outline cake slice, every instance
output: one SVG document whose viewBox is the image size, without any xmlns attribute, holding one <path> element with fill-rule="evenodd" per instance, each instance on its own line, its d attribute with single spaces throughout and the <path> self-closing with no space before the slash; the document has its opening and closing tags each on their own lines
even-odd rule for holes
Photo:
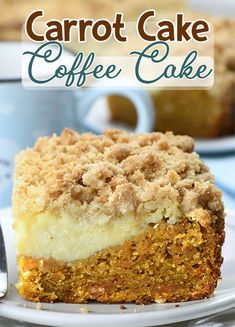
<svg viewBox="0 0 235 327">
<path fill-rule="evenodd" d="M 193 140 L 186 136 L 175 136 L 169 132 L 165 134 L 159 133 L 131 135 L 126 132 L 117 130 L 108 130 L 101 136 L 89 134 L 80 135 L 66 128 L 60 136 L 47 137 L 39 139 L 33 148 L 21 152 L 16 159 L 13 198 L 14 225 L 17 241 L 17 253 L 19 272 L 18 292 L 26 299 L 30 301 L 82 303 L 89 301 L 96 301 L 106 303 L 131 302 L 140 303 L 185 301 L 205 298 L 212 294 L 220 277 L 220 267 L 222 262 L 221 249 L 224 239 L 224 211 L 220 192 L 214 184 L 214 180 L 208 169 L 193 150 Z"/>
</svg>

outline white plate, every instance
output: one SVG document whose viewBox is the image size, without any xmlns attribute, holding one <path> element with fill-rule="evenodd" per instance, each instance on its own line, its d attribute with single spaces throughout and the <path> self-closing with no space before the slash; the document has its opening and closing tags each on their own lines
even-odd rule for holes
<svg viewBox="0 0 235 327">
<path fill-rule="evenodd" d="M 36 304 L 28 302 L 22 299 L 17 293 L 14 286 L 17 280 L 17 268 L 15 259 L 14 234 L 11 225 L 11 213 L 10 209 L 5 209 L 0 211 L 0 218 L 6 243 L 9 272 L 9 281 L 10 289 L 7 296 L 0 304 L 0 316 L 17 320 L 45 325 L 68 327 L 89 327 L 93 326 L 100 327 L 115 327 L 120 326 L 124 327 L 153 326 L 192 319 L 197 318 L 224 311 L 235 306 L 235 253 L 234 249 L 235 237 L 235 215 L 230 213 L 227 218 L 226 225 L 226 240 L 224 248 L 224 256 L 225 258 L 222 270 L 223 279 L 219 284 L 214 296 L 205 300 L 180 303 L 179 307 L 174 304 L 152 304 L 143 306 L 141 305 L 125 305 L 127 310 L 120 310 L 120 305 L 90 304 L 87 305 L 90 312 L 86 314 L 80 310 L 84 305 L 57 303 L 59 304 L 42 304 L 43 310 L 37 310 Z"/>
<path fill-rule="evenodd" d="M 195 146 L 195 150 L 198 152 L 202 154 L 208 154 L 230 152 L 235 152 L 235 136 L 228 136 L 224 137 L 209 139 L 196 139 Z"/>
</svg>

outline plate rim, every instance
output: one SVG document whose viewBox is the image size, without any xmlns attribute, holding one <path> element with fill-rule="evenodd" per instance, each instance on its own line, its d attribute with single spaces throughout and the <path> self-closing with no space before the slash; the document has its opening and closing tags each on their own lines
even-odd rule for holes
<svg viewBox="0 0 235 327">
<path fill-rule="evenodd" d="M 156 326 L 166 324 L 181 322 L 204 317 L 234 308 L 235 295 L 232 297 L 229 296 L 225 299 L 216 303 L 211 302 L 208 309 L 208 302 L 205 309 L 205 303 L 199 303 L 193 304 L 197 307 L 192 310 L 187 306 L 183 306 L 172 310 L 177 310 L 177 314 L 175 315 L 171 313 L 171 317 L 166 321 L 165 319 L 166 311 L 156 311 L 136 313 L 114 314 L 109 313 L 101 314 L 87 313 L 89 314 L 75 313 L 69 313 L 55 312 L 25 308 L 22 311 L 22 307 L 14 308 L 14 312 L 9 305 L 5 305 L 4 309 L 0 311 L 2 316 L 10 319 L 48 326 L 61 327 L 69 325 L 71 327 L 78 326 L 83 327 L 93 326 L 94 322 L 97 327 L 109 326 L 111 322 L 113 327 L 120 326 L 120 324 L 123 326 L 137 327 L 144 326 Z M 222 302 L 223 307 L 220 306 Z M 1 303 L 0 306 L 1 307 L 3 303 Z"/>
<path fill-rule="evenodd" d="M 211 154 L 229 152 L 234 152 L 235 150 L 235 135 L 231 135 L 227 136 L 217 137 L 209 139 L 198 138 L 194 138 L 195 142 L 195 151 L 199 152 L 201 154 Z"/>
</svg>

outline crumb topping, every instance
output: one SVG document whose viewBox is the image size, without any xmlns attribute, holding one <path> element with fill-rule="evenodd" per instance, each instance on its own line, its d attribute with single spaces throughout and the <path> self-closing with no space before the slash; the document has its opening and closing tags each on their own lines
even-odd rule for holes
<svg viewBox="0 0 235 327">
<path fill-rule="evenodd" d="M 193 150 L 193 140 L 187 136 L 176 136 L 169 132 L 163 134 L 158 132 L 152 133 L 129 134 L 125 131 L 115 130 L 106 130 L 104 134 L 99 136 L 88 133 L 80 135 L 70 129 L 65 129 L 60 136 L 44 137 L 39 139 L 33 148 L 21 152 L 16 159 L 15 178 L 13 196 L 14 203 L 19 213 L 31 213 L 36 214 L 47 210 L 52 211 L 65 210 L 75 215 L 79 207 L 89 208 L 94 212 L 103 212 L 108 215 L 120 215 L 130 212 L 137 212 L 143 209 L 151 211 L 153 206 L 168 199 L 174 203 L 186 217 L 191 214 L 191 218 L 195 220 L 195 209 L 203 209 L 216 215 L 222 215 L 223 209 L 220 191 L 214 186 L 214 180 L 207 167 Z M 206 221 L 207 214 L 201 214 L 202 220 Z"/>
</svg>

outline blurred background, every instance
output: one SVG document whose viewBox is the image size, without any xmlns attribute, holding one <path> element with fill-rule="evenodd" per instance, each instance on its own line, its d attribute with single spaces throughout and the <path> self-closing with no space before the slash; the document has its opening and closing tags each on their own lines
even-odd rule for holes
<svg viewBox="0 0 235 327">
<path fill-rule="evenodd" d="M 166 1 L 148 0 L 143 1 L 111 0 L 44 0 L 40 1 L 32 0 L 0 0 L 0 49 L 5 48 L 0 53 L 0 61 L 4 63 L 5 70 L 9 70 L 13 59 L 9 60 L 8 51 L 13 43 L 21 40 L 22 26 L 29 14 L 36 9 L 45 9 L 45 20 L 55 18 L 60 20 L 66 17 L 73 18 L 113 18 L 115 12 L 123 12 L 126 21 L 134 21 L 145 9 L 156 9 L 158 17 L 174 17 L 176 12 L 184 12 L 186 16 L 197 18 L 206 18 L 214 27 L 215 82 L 213 88 L 208 90 L 163 90 L 159 89 L 147 91 L 156 112 L 156 121 L 154 121 L 154 130 L 164 132 L 170 130 L 177 134 L 188 134 L 196 139 L 196 148 L 210 167 L 216 179 L 218 186 L 223 190 L 225 205 L 228 210 L 235 209 L 235 40 L 235 2 L 231 0 L 224 1 L 214 0 L 170 0 Z M 48 91 L 44 94 L 35 95 L 36 91 L 24 90 L 19 86 L 20 78 L 19 73 L 4 74 L 0 71 L 0 207 L 10 206 L 10 200 L 12 173 L 14 164 L 13 157 L 21 149 L 27 146 L 32 146 L 36 138 L 54 132 L 60 133 L 64 126 L 69 126 L 75 128 L 72 123 L 74 117 L 68 117 L 64 115 L 65 108 L 74 106 L 72 99 L 62 92 Z M 132 102 L 125 97 L 112 95 L 104 99 L 99 100 L 94 107 L 94 115 L 89 118 L 94 123 L 103 126 L 119 126 L 130 129 L 136 125 L 137 119 L 136 111 Z M 79 45 L 76 40 L 67 46 L 69 51 L 79 51 Z M 40 118 L 34 113 L 40 105 L 40 116 L 44 107 L 43 118 L 39 124 Z M 54 122 L 51 126 L 47 126 L 49 119 Z M 30 125 L 30 138 L 26 132 Z M 57 115 L 62 119 L 54 120 Z M 103 52 L 107 51 L 104 44 Z M 44 98 L 44 102 L 40 99 L 35 97 Z"/>
</svg>

